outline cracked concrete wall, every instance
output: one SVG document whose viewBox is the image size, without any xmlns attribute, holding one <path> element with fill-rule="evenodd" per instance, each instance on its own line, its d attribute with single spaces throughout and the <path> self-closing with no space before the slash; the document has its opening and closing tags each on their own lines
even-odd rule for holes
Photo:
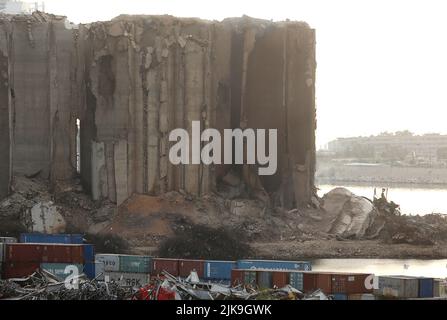
<svg viewBox="0 0 447 320">
<path fill-rule="evenodd" d="M 76 119 L 79 106 L 83 104 L 83 86 L 80 78 L 83 74 L 83 69 L 78 58 L 77 41 L 77 30 L 70 27 L 65 18 L 41 14 L 36 14 L 31 16 L 2 16 L 3 27 L 2 31 L 7 33 L 6 37 L 10 39 L 10 55 L 8 63 L 10 71 L 10 85 L 13 96 L 11 111 L 14 119 L 10 123 L 14 141 L 12 148 L 13 158 L 12 166 L 14 174 L 34 175 L 38 174 L 53 181 L 72 178 L 75 168 L 75 153 Z"/>
<path fill-rule="evenodd" d="M 13 126 L 13 168 L 16 173 L 32 174 L 40 170 L 53 181 L 71 178 L 75 165 L 75 150 L 76 118 L 81 122 L 81 180 L 94 199 L 107 198 L 120 204 L 135 193 L 156 195 L 175 190 L 199 196 L 214 191 L 219 180 L 232 169 L 236 169 L 251 189 L 266 193 L 285 207 L 291 207 L 308 202 L 313 192 L 313 177 L 315 169 L 315 115 L 314 92 L 315 70 L 315 34 L 305 23 L 289 22 L 276 23 L 245 17 L 225 20 L 221 22 L 166 16 L 120 16 L 111 21 L 80 25 L 78 29 L 70 29 L 63 18 L 41 14 L 27 18 L 10 18 L 13 56 L 7 62 L 13 76 L 15 122 Z M 270 177 L 258 177 L 254 166 L 206 165 L 172 165 L 167 158 L 171 144 L 168 140 L 169 131 L 176 128 L 184 128 L 191 134 L 191 121 L 201 121 L 201 129 L 254 128 L 279 128 L 278 173 Z"/>
<path fill-rule="evenodd" d="M 9 191 L 11 180 L 11 157 L 12 153 L 10 151 L 12 145 L 11 141 L 12 137 L 10 130 L 11 116 L 10 76 L 9 61 L 9 53 L 10 45 L 8 33 L 9 26 L 2 24 L 0 27 L 0 199 L 7 195 Z"/>
</svg>

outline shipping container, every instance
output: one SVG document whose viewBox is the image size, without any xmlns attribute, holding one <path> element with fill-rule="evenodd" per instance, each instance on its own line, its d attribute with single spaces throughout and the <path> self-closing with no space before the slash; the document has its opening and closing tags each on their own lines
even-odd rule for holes
<svg viewBox="0 0 447 320">
<path fill-rule="evenodd" d="M 262 289 L 267 288 L 272 288 L 273 286 L 273 275 L 272 271 L 257 271 L 257 283 L 258 287 Z"/>
<path fill-rule="evenodd" d="M 41 263 L 40 268 L 47 271 L 51 273 L 55 276 L 61 281 L 64 281 L 67 277 L 81 275 L 83 272 L 83 265 L 81 264 L 74 264 L 52 263 Z"/>
<path fill-rule="evenodd" d="M 86 244 L 84 245 L 83 246 L 83 253 L 84 263 L 90 263 L 95 261 L 95 252 L 94 245 L 90 244 Z"/>
<path fill-rule="evenodd" d="M 441 279 L 434 279 L 433 292 L 433 297 L 447 297 L 447 280 Z"/>
<path fill-rule="evenodd" d="M 95 278 L 98 280 L 103 281 L 105 280 L 105 274 L 106 272 L 104 268 L 105 268 L 104 264 L 105 263 L 96 261 L 95 263 L 94 270 L 95 274 Z"/>
<path fill-rule="evenodd" d="M 236 268 L 236 261 L 217 261 L 207 260 L 209 261 L 205 261 L 204 268 L 205 266 L 204 277 L 205 279 L 216 280 L 231 280 L 231 271 Z"/>
<path fill-rule="evenodd" d="M 272 283 L 273 287 L 279 288 L 283 288 L 289 284 L 289 272 L 285 271 L 272 271 Z"/>
<path fill-rule="evenodd" d="M 24 233 L 20 235 L 20 243 L 29 243 L 62 244 L 83 244 L 83 234 L 51 234 L 29 233 Z"/>
<path fill-rule="evenodd" d="M 115 254 L 96 254 L 95 257 L 95 261 L 99 262 L 104 264 L 104 270 L 107 271 L 115 272 L 119 272 L 120 268 L 119 262 L 120 263 L 119 255 Z"/>
<path fill-rule="evenodd" d="M 51 244 L 27 244 L 17 243 L 15 244 L 7 244 L 6 248 L 5 259 L 6 262 L 36 262 L 43 263 L 41 262 L 56 263 L 66 263 L 83 264 L 83 250 L 82 245 L 73 245 Z"/>
<path fill-rule="evenodd" d="M 193 270 L 197 272 L 197 273 L 200 279 L 204 278 L 205 274 L 205 261 L 203 260 L 196 260 L 180 259 L 179 262 L 179 276 L 182 277 L 188 277 Z"/>
<path fill-rule="evenodd" d="M 29 276 L 41 268 L 38 262 L 5 262 L 4 264 L 3 262 L 2 275 L 3 280 L 4 279 L 17 278 L 23 278 Z"/>
<path fill-rule="evenodd" d="M 17 243 L 17 239 L 12 237 L 0 237 L 0 243 Z"/>
<path fill-rule="evenodd" d="M 84 264 L 83 269 L 84 274 L 86 275 L 88 279 L 94 279 L 95 277 L 95 263 L 93 262 L 88 262 Z"/>
<path fill-rule="evenodd" d="M 126 273 L 144 273 L 149 274 L 152 270 L 152 261 L 150 256 L 127 255 L 119 255 L 119 271 Z"/>
<path fill-rule="evenodd" d="M 376 300 L 375 296 L 372 294 L 349 294 L 348 296 L 348 300 Z"/>
<path fill-rule="evenodd" d="M 336 301 L 344 300 L 348 300 L 348 296 L 346 294 L 340 293 L 334 293 L 333 295 L 332 293 L 333 299 L 334 300 L 338 300 Z"/>
<path fill-rule="evenodd" d="M 234 269 L 231 272 L 231 284 L 232 286 L 236 286 L 244 284 L 244 270 Z"/>
<path fill-rule="evenodd" d="M 281 270 L 289 270 L 310 271 L 311 269 L 311 263 L 306 261 L 287 261 L 265 260 L 238 260 L 237 263 L 237 269 L 248 269 Z"/>
<path fill-rule="evenodd" d="M 290 272 L 289 275 L 289 284 L 294 288 L 300 291 L 303 291 L 303 273 L 301 272 Z"/>
<path fill-rule="evenodd" d="M 105 272 L 105 282 L 109 282 L 113 281 L 119 283 L 124 286 L 130 286 L 139 288 L 144 286 L 148 284 L 150 281 L 150 276 L 149 274 L 139 273 L 134 273 L 112 272 Z"/>
<path fill-rule="evenodd" d="M 5 250 L 6 244 L 4 243 L 0 243 L 0 264 L 4 261 L 5 257 Z"/>
<path fill-rule="evenodd" d="M 174 276 L 179 276 L 179 260 L 177 259 L 155 258 L 152 259 L 153 263 L 152 272 L 153 276 L 160 275 L 162 271 L 165 271 Z"/>
<path fill-rule="evenodd" d="M 98 277 L 99 275 L 104 273 L 104 263 L 102 262 L 89 262 L 83 265 L 84 274 L 90 279 L 93 279 Z M 102 280 L 104 279 L 103 276 L 101 277 L 99 277 L 98 280 Z"/>
<path fill-rule="evenodd" d="M 428 298 L 433 297 L 434 285 L 434 279 L 432 278 L 419 277 L 419 293 L 418 297 L 421 298 Z"/>
<path fill-rule="evenodd" d="M 332 293 L 332 274 L 328 273 L 307 272 L 303 272 L 303 289 L 305 293 L 310 293 L 319 289 L 324 293 L 328 294 Z"/>
<path fill-rule="evenodd" d="M 367 279 L 374 276 L 370 274 L 348 273 L 333 273 L 332 276 L 332 293 L 343 293 L 347 294 L 368 293 L 372 293 L 374 289 L 370 288 L 367 289 L 365 283 Z"/>
<path fill-rule="evenodd" d="M 419 281 L 417 278 L 413 278 L 405 276 L 379 276 L 379 289 L 375 290 L 375 294 L 386 297 L 403 298 L 417 298 L 419 294 Z"/>
<path fill-rule="evenodd" d="M 244 284 L 247 285 L 255 286 L 257 283 L 257 271 L 255 270 L 244 270 Z"/>
</svg>

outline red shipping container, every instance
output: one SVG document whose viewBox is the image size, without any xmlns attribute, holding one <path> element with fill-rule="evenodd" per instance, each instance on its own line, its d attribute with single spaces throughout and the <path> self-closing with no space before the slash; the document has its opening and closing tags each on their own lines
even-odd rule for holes
<svg viewBox="0 0 447 320">
<path fill-rule="evenodd" d="M 204 278 L 204 273 L 205 261 L 203 260 L 194 260 L 183 259 L 179 260 L 179 276 L 182 277 L 187 277 L 189 276 L 191 271 L 195 270 L 200 278 Z"/>
<path fill-rule="evenodd" d="M 28 276 L 32 274 L 37 270 L 41 267 L 40 266 L 39 263 L 29 262 L 7 262 L 9 263 L 4 263 L 3 266 L 2 276 L 4 279 L 15 278 L 23 278 Z"/>
<path fill-rule="evenodd" d="M 332 294 L 332 274 L 328 273 L 305 272 L 303 272 L 303 289 L 305 293 L 309 293 L 318 289 L 322 290 L 326 294 Z"/>
<path fill-rule="evenodd" d="M 152 272 L 154 276 L 161 274 L 162 271 L 165 271 L 169 273 L 174 276 L 178 276 L 179 274 L 179 261 L 180 260 L 176 259 L 175 259 L 153 258 L 152 261 L 153 265 Z"/>
<path fill-rule="evenodd" d="M 39 263 L 41 260 L 43 245 L 31 244 L 22 244 L 16 243 L 14 244 L 7 244 L 6 248 L 5 261 L 8 262 L 35 262 Z"/>
<path fill-rule="evenodd" d="M 278 271 L 274 271 L 272 277 L 272 281 L 274 288 L 275 286 L 278 288 L 282 288 L 288 285 L 289 283 L 289 272 Z"/>
<path fill-rule="evenodd" d="M 28 262 L 61 263 L 70 263 L 81 264 L 84 262 L 82 245 L 49 244 L 11 244 L 7 246 L 5 261 L 10 262 Z"/>
<path fill-rule="evenodd" d="M 245 273 L 244 270 L 240 270 L 234 269 L 231 272 L 231 284 L 232 286 L 236 286 L 242 284 L 244 284 L 244 277 Z"/>
<path fill-rule="evenodd" d="M 332 292 L 335 293 L 353 294 L 368 293 L 372 293 L 373 289 L 366 289 L 365 281 L 371 274 L 358 274 L 354 273 L 348 274 L 341 273 L 337 273 L 332 275 Z"/>
</svg>

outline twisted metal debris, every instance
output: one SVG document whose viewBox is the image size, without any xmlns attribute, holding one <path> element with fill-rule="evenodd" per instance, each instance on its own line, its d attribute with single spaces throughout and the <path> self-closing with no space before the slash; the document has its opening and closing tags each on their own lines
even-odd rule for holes
<svg viewBox="0 0 447 320">
<path fill-rule="evenodd" d="M 109 282 L 98 281 L 97 279 L 89 280 L 82 276 L 74 278 L 68 283 L 59 281 L 55 276 L 48 272 L 44 271 L 37 271 L 30 276 L 25 278 L 4 280 L 0 281 L 0 299 L 15 300 L 128 300 L 133 298 L 135 291 L 132 287 L 127 286 L 123 286 L 113 281 Z"/>
</svg>

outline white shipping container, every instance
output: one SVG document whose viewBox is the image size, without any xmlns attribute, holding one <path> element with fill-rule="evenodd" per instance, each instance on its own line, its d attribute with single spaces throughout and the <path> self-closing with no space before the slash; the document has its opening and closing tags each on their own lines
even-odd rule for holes
<svg viewBox="0 0 447 320">
<path fill-rule="evenodd" d="M 113 281 L 118 282 L 122 285 L 127 286 L 138 287 L 136 288 L 142 287 L 149 283 L 150 279 L 150 275 L 149 274 L 137 273 L 133 273 L 111 272 L 107 272 L 106 270 L 105 275 L 105 282 L 109 282 Z"/>
<path fill-rule="evenodd" d="M 443 298 L 447 297 L 447 280 L 441 279 L 435 279 L 434 282 L 434 286 L 433 291 L 434 289 L 433 296 L 435 297 L 439 297 Z"/>
<path fill-rule="evenodd" d="M 376 300 L 375 296 L 372 294 L 352 294 L 348 295 L 348 300 Z"/>
<path fill-rule="evenodd" d="M 403 276 L 379 276 L 379 289 L 375 292 L 381 295 L 386 297 L 405 298 L 417 298 L 419 294 L 419 280 L 416 278 L 411 278 Z"/>
<path fill-rule="evenodd" d="M 96 254 L 95 257 L 95 261 L 104 263 L 104 271 L 118 272 L 120 269 L 119 261 L 120 261 L 119 255 L 115 254 Z"/>
<path fill-rule="evenodd" d="M 104 277 L 105 272 L 104 267 L 104 263 L 102 262 L 97 262 L 96 260 L 95 265 L 95 277 L 97 280 L 104 281 L 105 278 Z"/>
<path fill-rule="evenodd" d="M 0 243 L 17 243 L 17 239 L 12 237 L 0 237 Z"/>
</svg>

